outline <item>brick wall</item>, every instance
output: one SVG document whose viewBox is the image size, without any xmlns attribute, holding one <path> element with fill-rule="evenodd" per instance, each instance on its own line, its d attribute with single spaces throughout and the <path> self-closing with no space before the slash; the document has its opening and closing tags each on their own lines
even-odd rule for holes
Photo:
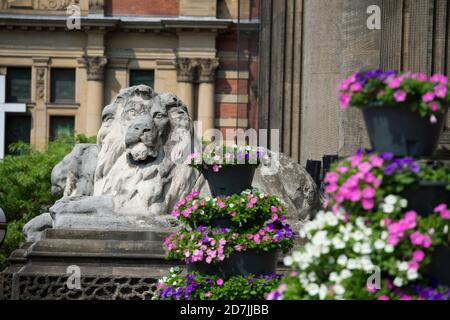
<svg viewBox="0 0 450 320">
<path fill-rule="evenodd" d="M 146 0 L 142 1 L 132 0 L 105 0 L 105 14 L 109 16 L 127 16 L 131 15 L 142 16 L 179 16 L 179 0 Z"/>
</svg>

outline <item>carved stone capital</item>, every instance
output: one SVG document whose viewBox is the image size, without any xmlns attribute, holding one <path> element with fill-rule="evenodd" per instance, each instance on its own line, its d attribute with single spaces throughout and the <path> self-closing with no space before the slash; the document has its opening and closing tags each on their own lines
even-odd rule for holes
<svg viewBox="0 0 450 320">
<path fill-rule="evenodd" d="M 177 74 L 178 82 L 193 82 L 194 80 L 194 71 L 198 64 L 196 60 L 197 59 L 185 58 L 178 58 L 176 62 Z"/>
<path fill-rule="evenodd" d="M 87 67 L 87 79 L 89 80 L 98 81 L 102 81 L 104 77 L 104 70 L 107 63 L 107 58 L 103 56 L 83 56 L 79 61 Z"/>
<path fill-rule="evenodd" d="M 219 59 L 217 58 L 209 59 L 205 59 L 201 58 L 203 59 L 198 59 L 199 69 L 199 81 L 202 83 L 210 83 L 215 81 L 215 79 L 216 71 L 219 65 Z"/>
</svg>

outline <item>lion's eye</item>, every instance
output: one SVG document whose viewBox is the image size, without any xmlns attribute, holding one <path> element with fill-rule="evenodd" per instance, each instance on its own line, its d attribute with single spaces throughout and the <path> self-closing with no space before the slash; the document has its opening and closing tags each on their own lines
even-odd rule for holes
<svg viewBox="0 0 450 320">
<path fill-rule="evenodd" d="M 137 113 L 135 109 L 131 109 L 127 111 L 127 115 L 131 117 L 133 117 L 137 115 Z"/>
<path fill-rule="evenodd" d="M 164 116 L 162 113 L 158 112 L 154 114 L 154 118 L 157 119 L 162 119 Z"/>
</svg>

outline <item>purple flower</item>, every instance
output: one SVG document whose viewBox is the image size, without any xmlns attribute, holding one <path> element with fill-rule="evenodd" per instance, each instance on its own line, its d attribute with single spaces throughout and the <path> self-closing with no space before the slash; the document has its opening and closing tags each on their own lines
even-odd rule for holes
<svg viewBox="0 0 450 320">
<path fill-rule="evenodd" d="M 392 160 L 394 158 L 394 154 L 389 152 L 383 152 L 385 153 L 381 153 L 380 156 L 383 160 Z"/>
<path fill-rule="evenodd" d="M 389 176 L 393 174 L 397 169 L 398 168 L 398 164 L 396 163 L 391 163 L 391 164 L 387 166 L 384 170 L 385 175 Z"/>
</svg>

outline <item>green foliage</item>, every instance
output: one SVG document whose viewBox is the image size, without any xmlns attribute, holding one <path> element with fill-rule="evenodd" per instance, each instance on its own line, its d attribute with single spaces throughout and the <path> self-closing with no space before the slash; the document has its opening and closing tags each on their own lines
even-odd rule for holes
<svg viewBox="0 0 450 320">
<path fill-rule="evenodd" d="M 41 152 L 36 150 L 29 145 L 21 142 L 11 145 L 10 150 L 15 156 L 10 155 L 6 156 L 0 163 L 0 206 L 6 214 L 8 222 L 8 232 L 4 243 L 0 251 L 0 265 L 3 264 L 8 255 L 23 242 L 22 229 L 25 224 L 30 220 L 41 213 L 48 212 L 49 207 L 57 200 L 51 193 L 51 172 L 54 166 L 58 163 L 72 150 L 74 143 L 88 143 L 95 142 L 95 138 L 89 138 L 81 135 L 76 137 L 65 137 L 50 143 L 46 151 Z"/>
</svg>

